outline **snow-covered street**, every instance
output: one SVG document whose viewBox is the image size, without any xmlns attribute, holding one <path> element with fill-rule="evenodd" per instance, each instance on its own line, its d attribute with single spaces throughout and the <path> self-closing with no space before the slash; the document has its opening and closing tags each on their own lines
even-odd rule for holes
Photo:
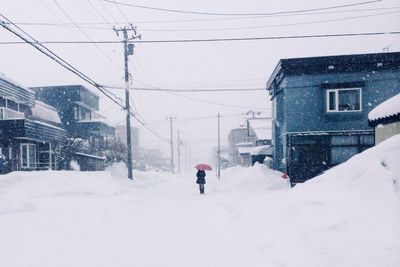
<svg viewBox="0 0 400 267">
<path fill-rule="evenodd" d="M 279 174 L 260 165 L 250 168 L 235 167 L 223 171 L 221 180 L 217 180 L 212 172 L 207 173 L 206 195 L 200 195 L 195 180 L 194 173 L 186 175 L 175 175 L 153 172 L 135 172 L 135 181 L 127 180 L 120 164 L 104 172 L 16 172 L 0 177 L 0 266 L 186 266 L 400 266 L 400 201 L 398 189 L 393 181 L 399 182 L 400 166 L 400 135 L 388 141 L 357 156 L 346 163 L 309 182 L 290 189 L 286 181 Z"/>
</svg>

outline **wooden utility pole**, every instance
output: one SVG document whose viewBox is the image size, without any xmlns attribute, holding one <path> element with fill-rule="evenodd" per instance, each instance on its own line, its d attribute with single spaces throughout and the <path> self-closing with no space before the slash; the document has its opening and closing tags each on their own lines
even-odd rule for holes
<svg viewBox="0 0 400 267">
<path fill-rule="evenodd" d="M 178 130 L 177 136 L 178 152 L 178 173 L 182 172 L 181 171 L 181 167 L 180 148 L 181 143 L 180 142 L 180 131 Z"/>
<path fill-rule="evenodd" d="M 136 29 L 133 25 L 129 25 L 122 28 L 113 28 L 118 37 L 120 32 L 124 33 L 123 34 L 124 53 L 125 85 L 125 99 L 126 121 L 126 125 L 127 147 L 127 156 L 128 178 L 133 180 L 132 167 L 132 147 L 131 136 L 130 115 L 130 111 L 129 88 L 129 81 L 128 60 L 128 56 L 134 54 L 134 44 L 128 44 L 128 40 L 133 40 L 139 38 L 140 40 L 140 35 L 137 35 Z M 132 31 L 134 33 L 128 38 L 128 32 Z"/>
<path fill-rule="evenodd" d="M 171 117 L 166 118 L 170 120 L 170 138 L 171 154 L 171 172 L 174 173 L 174 155 L 173 138 L 173 119 L 174 119 L 171 115 Z"/>
<path fill-rule="evenodd" d="M 217 172 L 217 176 L 219 180 L 220 178 L 221 162 L 220 153 L 221 155 L 220 144 L 220 113 L 218 113 L 218 140 L 217 157 L 217 167 L 218 165 Z"/>
</svg>

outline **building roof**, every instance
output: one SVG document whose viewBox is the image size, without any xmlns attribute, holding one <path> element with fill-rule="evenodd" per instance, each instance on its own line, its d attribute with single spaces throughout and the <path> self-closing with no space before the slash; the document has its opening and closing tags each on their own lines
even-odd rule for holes
<svg viewBox="0 0 400 267">
<path fill-rule="evenodd" d="M 61 122 L 59 115 L 55 108 L 49 105 L 48 105 L 41 101 L 37 100 L 35 100 L 35 105 L 32 109 L 32 117 L 38 118 L 39 119 L 45 121 L 54 122 L 52 123 L 60 124 Z"/>
<path fill-rule="evenodd" d="M 14 101 L 17 102 L 22 103 L 30 107 L 34 107 L 35 92 L 28 88 L 21 85 L 7 77 L 2 73 L 0 73 L 0 96 Z"/>
<path fill-rule="evenodd" d="M 258 140 L 271 140 L 272 138 L 272 119 L 270 118 L 266 118 L 262 119 L 250 119 L 249 122 L 249 126 L 254 132 Z"/>
<path fill-rule="evenodd" d="M 31 87 L 31 89 L 35 91 L 43 89 L 48 90 L 52 90 L 69 89 L 73 88 L 75 89 L 79 89 L 90 93 L 98 97 L 100 96 L 100 94 L 98 90 L 92 86 L 86 86 L 79 84 L 70 84 L 68 85 L 57 85 L 43 86 Z"/>
<path fill-rule="evenodd" d="M 342 72 L 359 71 L 364 70 L 387 69 L 398 68 L 400 65 L 400 52 L 393 52 L 389 53 L 358 54 L 345 55 L 327 56 L 315 57 L 299 58 L 281 59 L 275 68 L 267 83 L 267 90 L 271 90 L 273 84 L 280 81 L 282 73 L 289 74 L 306 74 L 321 73 Z"/>
<path fill-rule="evenodd" d="M 372 121 L 388 118 L 394 116 L 399 116 L 400 114 L 400 94 L 397 94 L 397 95 L 383 102 L 377 106 L 369 113 L 368 118 L 371 122 Z"/>
<path fill-rule="evenodd" d="M 236 147 L 240 147 L 251 146 L 254 144 L 251 142 L 243 142 L 235 144 Z"/>
<path fill-rule="evenodd" d="M 13 85 L 17 87 L 19 87 L 23 89 L 32 93 L 34 93 L 34 91 L 27 87 L 26 87 L 15 81 L 6 76 L 5 74 L 0 72 L 0 79 L 4 80 Z"/>
<path fill-rule="evenodd" d="M 250 154 L 252 147 L 242 146 L 244 147 L 238 147 L 238 153 L 241 154 Z"/>
<path fill-rule="evenodd" d="M 254 147 L 251 149 L 250 154 L 255 156 L 258 155 L 272 155 L 272 146 L 268 145 L 264 145 L 262 146 L 258 146 Z"/>
</svg>

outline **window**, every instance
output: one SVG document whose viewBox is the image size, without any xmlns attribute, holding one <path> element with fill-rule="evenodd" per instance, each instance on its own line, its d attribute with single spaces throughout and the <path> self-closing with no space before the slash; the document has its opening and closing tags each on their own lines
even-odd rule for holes
<svg viewBox="0 0 400 267">
<path fill-rule="evenodd" d="M 335 147 L 332 147 L 331 150 L 331 163 L 334 164 L 340 164 L 346 161 L 358 153 L 359 153 L 357 146 L 339 146 Z"/>
<path fill-rule="evenodd" d="M 74 106 L 74 118 L 75 120 L 79 120 L 79 110 L 78 106 Z"/>
<path fill-rule="evenodd" d="M 36 166 L 36 145 L 32 144 L 22 144 L 20 145 L 21 155 L 21 164 L 22 168 L 35 168 Z"/>
<path fill-rule="evenodd" d="M 343 89 L 331 89 L 327 90 L 327 102 L 326 100 L 327 106 L 327 112 L 348 112 L 361 111 L 361 88 L 347 88 Z"/>
</svg>

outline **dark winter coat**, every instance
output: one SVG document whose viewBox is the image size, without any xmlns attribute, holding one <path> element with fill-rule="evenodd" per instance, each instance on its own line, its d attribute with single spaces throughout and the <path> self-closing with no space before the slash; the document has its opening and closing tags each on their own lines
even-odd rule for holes
<svg viewBox="0 0 400 267">
<path fill-rule="evenodd" d="M 206 182 L 205 178 L 206 174 L 204 170 L 198 170 L 197 175 L 196 173 L 197 178 L 196 183 L 199 184 L 205 184 Z"/>
</svg>

